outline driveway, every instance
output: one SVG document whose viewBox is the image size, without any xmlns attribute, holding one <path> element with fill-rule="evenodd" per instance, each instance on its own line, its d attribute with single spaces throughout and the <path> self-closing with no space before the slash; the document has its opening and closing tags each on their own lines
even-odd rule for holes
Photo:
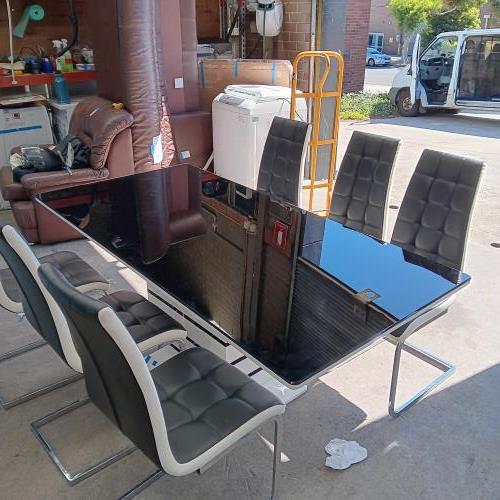
<svg viewBox="0 0 500 500">
<path fill-rule="evenodd" d="M 382 67 L 366 68 L 365 73 L 365 79 L 364 90 L 372 92 L 388 92 L 392 84 L 393 78 L 400 69 L 400 67 L 390 66 L 386 67 Z"/>
</svg>

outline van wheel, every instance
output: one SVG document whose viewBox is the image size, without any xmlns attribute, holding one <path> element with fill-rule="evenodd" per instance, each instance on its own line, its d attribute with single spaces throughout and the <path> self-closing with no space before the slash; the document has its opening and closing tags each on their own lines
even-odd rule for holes
<svg viewBox="0 0 500 500">
<path fill-rule="evenodd" d="M 404 117 L 413 117 L 419 115 L 419 104 L 418 100 L 414 105 L 411 101 L 411 96 L 409 88 L 402 88 L 398 93 L 396 99 L 396 104 L 399 114 Z"/>
<path fill-rule="evenodd" d="M 368 65 L 369 67 L 373 67 L 375 66 L 375 62 L 374 59 L 370 58 L 368 61 Z"/>
</svg>

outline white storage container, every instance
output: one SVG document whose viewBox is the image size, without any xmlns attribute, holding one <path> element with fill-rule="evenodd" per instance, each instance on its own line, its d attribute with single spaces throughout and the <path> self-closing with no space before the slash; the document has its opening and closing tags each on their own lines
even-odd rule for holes
<svg viewBox="0 0 500 500">
<path fill-rule="evenodd" d="M 47 111 L 44 106 L 30 106 L 32 107 L 10 108 L 0 108 L 0 165 L 4 166 L 9 164 L 10 150 L 16 146 L 27 145 L 52 144 L 53 140 L 52 132 Z M 7 205 L 0 195 L 0 208 L 6 208 Z"/>
<path fill-rule="evenodd" d="M 291 89 L 285 87 L 258 85 L 231 85 L 226 88 L 224 93 L 217 96 L 213 103 L 212 110 L 213 122 L 214 166 L 216 174 L 249 188 L 256 189 L 260 164 L 264 147 L 272 121 L 275 116 L 289 118 L 290 112 Z M 297 118 L 307 122 L 307 107 L 304 99 L 298 99 L 297 106 Z"/>
</svg>

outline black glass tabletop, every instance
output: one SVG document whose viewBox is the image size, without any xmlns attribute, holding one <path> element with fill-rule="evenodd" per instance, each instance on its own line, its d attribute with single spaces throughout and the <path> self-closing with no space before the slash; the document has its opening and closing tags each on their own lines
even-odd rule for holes
<svg viewBox="0 0 500 500">
<path fill-rule="evenodd" d="M 188 165 L 174 167 L 46 193 L 38 197 L 40 202 L 95 241 L 195 315 L 242 349 L 263 366 L 289 385 L 302 384 L 348 358 L 377 339 L 395 331 L 467 284 L 471 278 L 464 273 L 435 263 L 400 248 L 347 228 L 331 220 L 295 207 L 274 202 L 267 194 L 253 191 Z"/>
</svg>

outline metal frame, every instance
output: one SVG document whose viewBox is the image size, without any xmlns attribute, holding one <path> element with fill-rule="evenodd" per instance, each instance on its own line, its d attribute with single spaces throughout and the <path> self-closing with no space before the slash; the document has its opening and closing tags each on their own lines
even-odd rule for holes
<svg viewBox="0 0 500 500">
<path fill-rule="evenodd" d="M 282 415 L 264 423 L 263 426 L 270 422 L 274 422 L 273 458 L 272 482 L 270 499 L 276 499 L 278 490 L 278 472 L 281 461 L 282 422 L 283 418 Z M 130 500 L 134 498 L 148 487 L 166 474 L 162 469 L 158 469 L 144 480 L 133 487 L 118 499 L 121 500 Z M 227 448 L 224 452 L 201 468 L 198 472 L 202 474 L 213 465 L 218 462 L 235 448 L 240 445 L 245 438 L 238 441 L 231 446 Z M 258 429 L 254 429 L 248 436 L 258 431 Z"/>
<path fill-rule="evenodd" d="M 59 459 L 54 450 L 41 431 L 43 426 L 88 404 L 92 401 L 88 398 L 74 402 L 39 419 L 31 423 L 31 429 L 35 436 L 42 445 L 50 459 L 65 478 L 69 485 L 73 486 L 78 483 L 102 470 L 110 465 L 127 456 L 137 449 L 134 445 L 130 446 L 106 458 L 82 471 L 72 474 L 69 472 Z"/>
<path fill-rule="evenodd" d="M 81 373 L 76 373 L 71 376 L 48 385 L 34 390 L 24 394 L 12 400 L 6 401 L 0 394 L 0 406 L 5 410 L 9 409 L 59 388 L 74 382 L 84 377 Z M 6 353 L 0 356 L 0 362 L 2 362 L 22 355 L 45 346 L 47 345 L 46 340 L 39 340 Z"/>
<path fill-rule="evenodd" d="M 389 336 L 385 339 L 396 345 L 391 381 L 388 412 L 393 417 L 397 417 L 410 408 L 418 402 L 439 385 L 445 381 L 455 373 L 456 367 L 452 364 L 406 341 L 411 335 L 447 312 L 449 307 L 453 301 L 453 296 L 421 316 L 410 324 L 400 337 Z M 396 406 L 396 400 L 397 388 L 402 350 L 444 372 L 435 378 L 401 405 Z"/>
<path fill-rule="evenodd" d="M 397 344 L 394 358 L 394 362 L 391 381 L 391 385 L 389 401 L 389 413 L 392 417 L 396 417 L 414 405 L 423 398 L 431 391 L 454 374 L 456 370 L 455 366 L 412 344 L 402 341 Z M 399 371 L 401 355 L 403 350 L 420 359 L 443 371 L 443 373 L 434 379 L 423 388 L 402 404 L 396 407 L 395 404 Z"/>
<path fill-rule="evenodd" d="M 344 59 L 340 53 L 332 51 L 312 51 L 299 52 L 293 63 L 293 75 L 291 96 L 290 119 L 296 120 L 297 98 L 311 99 L 313 103 L 312 116 L 312 134 L 309 142 L 310 154 L 310 184 L 301 188 L 310 192 L 308 210 L 313 212 L 314 196 L 314 190 L 324 188 L 328 188 L 326 210 L 329 210 L 333 188 L 335 173 L 338 139 L 340 113 L 344 68 Z M 297 89 L 299 66 L 304 59 L 310 59 L 311 67 L 315 66 L 313 61 L 317 59 L 318 63 L 315 71 L 314 84 L 314 89 L 307 92 L 299 93 Z M 335 109 L 333 117 L 332 137 L 328 139 L 320 139 L 320 133 L 322 101 L 327 98 L 335 98 Z M 329 173 L 327 182 L 316 183 L 316 178 L 318 154 L 318 149 L 323 146 L 331 146 Z M 336 61 L 337 65 L 336 86 L 334 91 L 325 91 L 324 87 L 332 69 L 332 60 Z M 325 62 L 323 73 L 319 74 L 321 61 Z"/>
<path fill-rule="evenodd" d="M 0 362 L 13 358 L 31 351 L 42 347 L 47 344 L 45 340 L 42 339 L 35 341 L 26 345 L 0 355 Z"/>
</svg>

